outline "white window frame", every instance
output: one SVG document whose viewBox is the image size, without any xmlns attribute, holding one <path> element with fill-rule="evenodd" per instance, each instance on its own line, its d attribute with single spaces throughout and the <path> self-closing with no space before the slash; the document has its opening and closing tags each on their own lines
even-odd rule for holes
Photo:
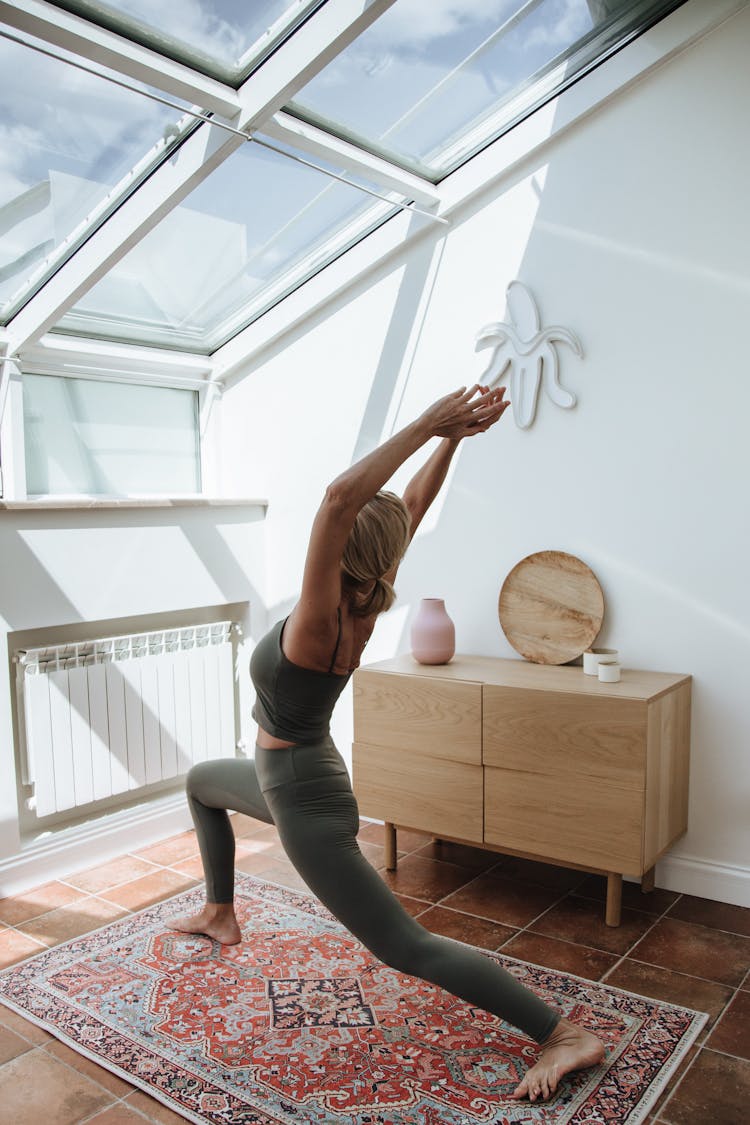
<svg viewBox="0 0 750 1125">
<path fill-rule="evenodd" d="M 2 502 L 20 502 L 29 500 L 26 484 L 23 401 L 23 373 L 193 390 L 198 392 L 198 433 L 200 457 L 201 491 L 191 494 L 180 494 L 180 500 L 214 498 L 217 493 L 215 442 L 218 413 L 214 408 L 224 389 L 212 379 L 213 365 L 208 357 L 60 336 L 48 337 L 26 349 L 19 365 L 11 365 L 5 409 L 0 427 L 0 448 L 2 452 Z M 167 491 L 146 494 L 128 494 L 128 500 L 166 501 L 173 498 Z M 64 497 L 84 504 L 109 499 L 104 496 L 82 493 Z M 31 499 L 42 507 L 46 501 L 59 502 L 60 496 L 35 496 Z"/>
</svg>

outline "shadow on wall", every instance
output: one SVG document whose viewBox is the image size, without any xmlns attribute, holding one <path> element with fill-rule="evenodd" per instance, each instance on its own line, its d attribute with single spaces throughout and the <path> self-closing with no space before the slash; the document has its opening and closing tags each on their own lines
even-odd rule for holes
<svg viewBox="0 0 750 1125">
<path fill-rule="evenodd" d="M 3 571 L 0 587 L 0 615 L 5 621 L 8 638 L 8 700 L 15 698 L 14 649 L 89 640 L 105 636 L 174 628 L 219 620 L 228 614 L 242 626 L 246 641 L 264 633 L 267 615 L 258 590 L 239 559 L 252 553 L 249 525 L 262 520 L 262 514 L 239 506 L 220 509 L 170 509 L 102 511 L 5 512 L 0 519 L 0 555 Z M 119 797 L 128 798 L 128 776 L 145 776 L 145 762 L 130 761 L 124 739 L 114 746 L 113 770 L 127 788 Z M 144 699 L 142 721 L 153 742 L 162 748 L 174 743 L 174 736 Z M 240 686 L 249 654 L 240 646 L 235 677 L 235 693 L 241 722 L 231 741 L 244 731 L 247 688 Z M 8 733 L 13 726 L 13 744 L 19 746 L 18 718 L 14 707 L 8 718 Z M 238 557 L 221 532 L 218 521 L 230 535 L 239 535 Z M 109 730 L 94 729 L 94 737 L 109 745 Z M 70 703 L 88 724 L 90 715 L 81 711 L 87 701 Z M 176 768 L 185 770 L 191 763 L 176 751 Z M 120 669 L 113 663 L 109 672 L 126 687 Z M 49 559 L 59 558 L 59 574 L 55 573 Z M 174 584 L 169 584 L 169 565 L 175 566 Z M 34 536 L 41 537 L 42 548 L 37 554 Z M 25 800 L 19 781 L 19 802 Z"/>
<path fill-rule="evenodd" d="M 445 248 L 445 235 L 434 234 L 419 241 L 407 260 L 388 326 L 352 456 L 353 464 L 392 434 L 404 391 L 408 382 L 415 353 L 419 343 Z M 385 426 L 390 421 L 389 433 Z"/>
<path fill-rule="evenodd" d="M 179 588 L 180 570 L 190 559 L 176 552 L 174 560 L 163 559 L 163 544 L 155 540 L 159 558 L 150 553 L 133 554 L 132 541 L 128 545 L 126 584 L 111 565 L 112 559 L 123 560 L 121 541 L 113 545 L 104 538 L 109 531 L 115 535 L 178 532 L 190 546 L 192 555 L 201 564 L 207 578 L 227 603 L 247 601 L 260 613 L 250 623 L 251 637 L 261 636 L 265 628 L 265 606 L 257 588 L 220 533 L 217 525 L 247 525 L 262 521 L 263 515 L 238 504 L 237 508 L 207 509 L 153 509 L 112 511 L 22 512 L 4 513 L 0 519 L 0 552 L 3 580 L 0 584 L 0 615 L 9 630 L 38 628 L 84 621 L 90 618 L 84 607 L 77 605 L 26 540 L 27 534 L 63 532 L 80 540 L 70 542 L 60 551 L 60 571 L 70 568 L 72 550 L 80 551 L 77 569 L 95 583 L 95 592 L 116 605 L 112 618 L 157 611 L 152 590 L 156 569 L 163 583 L 165 564 L 175 567 L 175 588 Z M 215 589 L 196 591 L 191 603 L 196 606 L 219 601 Z M 164 609 L 189 608 L 174 604 L 174 589 L 167 582 Z M 84 583 L 81 588 L 87 598 L 93 591 Z M 12 518 L 14 526 L 5 526 Z M 119 582 L 126 590 L 117 589 Z"/>
</svg>

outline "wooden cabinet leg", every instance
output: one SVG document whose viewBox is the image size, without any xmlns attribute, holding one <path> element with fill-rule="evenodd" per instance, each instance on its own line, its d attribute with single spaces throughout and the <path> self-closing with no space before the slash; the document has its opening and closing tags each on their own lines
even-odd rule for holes
<svg viewBox="0 0 750 1125">
<path fill-rule="evenodd" d="M 641 879 L 641 891 L 645 894 L 652 892 L 655 887 L 655 866 L 652 866 L 649 870 L 644 873 Z"/>
<path fill-rule="evenodd" d="M 397 865 L 397 839 L 396 828 L 394 824 L 390 822 L 385 822 L 385 865 L 387 870 L 394 871 Z"/>
<path fill-rule="evenodd" d="M 616 927 L 620 925 L 621 917 L 622 885 L 622 874 L 608 873 L 606 908 L 606 914 L 605 919 L 607 926 Z"/>
</svg>

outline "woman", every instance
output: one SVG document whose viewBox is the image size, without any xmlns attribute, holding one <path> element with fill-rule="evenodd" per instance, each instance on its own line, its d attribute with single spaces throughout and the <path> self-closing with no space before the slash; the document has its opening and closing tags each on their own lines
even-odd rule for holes
<svg viewBox="0 0 750 1125">
<path fill-rule="evenodd" d="M 187 789 L 206 875 L 207 904 L 199 914 L 175 921 L 177 930 L 202 933 L 229 945 L 242 940 L 234 909 L 234 836 L 226 809 L 236 810 L 276 825 L 285 850 L 305 882 L 337 919 L 376 956 L 400 971 L 428 980 L 516 1025 L 542 1045 L 541 1056 L 512 1094 L 516 1098 L 549 1097 L 564 1073 L 600 1062 L 605 1049 L 596 1037 L 570 1023 L 482 953 L 427 931 L 407 913 L 360 851 L 356 839 L 360 818 L 346 767 L 328 733 L 332 708 L 361 657 L 379 614 L 390 607 L 395 595 L 392 584 L 405 549 L 441 486 L 460 441 L 491 428 L 508 406 L 503 392 L 475 386 L 442 397 L 412 423 L 338 477 L 327 490 L 313 524 L 299 600 L 293 611 L 258 643 L 250 664 L 257 695 L 253 716 L 259 725 L 255 761 L 229 759 L 198 764 L 188 774 Z M 381 489 L 395 471 L 433 436 L 443 440 L 405 490 L 403 500 Z"/>
</svg>

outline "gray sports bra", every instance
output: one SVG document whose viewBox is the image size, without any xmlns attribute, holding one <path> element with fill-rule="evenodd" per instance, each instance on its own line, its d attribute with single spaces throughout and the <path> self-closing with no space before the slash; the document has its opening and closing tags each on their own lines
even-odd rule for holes
<svg viewBox="0 0 750 1125">
<path fill-rule="evenodd" d="M 281 639 L 286 619 L 279 622 L 258 642 L 250 660 L 250 673 L 257 695 L 251 716 L 270 735 L 285 741 L 301 744 L 319 741 L 328 735 L 332 710 L 352 673 L 338 674 L 332 671 L 340 640 L 341 618 L 339 609 L 339 631 L 329 671 L 323 672 L 304 668 L 289 661 L 282 649 Z"/>
</svg>

